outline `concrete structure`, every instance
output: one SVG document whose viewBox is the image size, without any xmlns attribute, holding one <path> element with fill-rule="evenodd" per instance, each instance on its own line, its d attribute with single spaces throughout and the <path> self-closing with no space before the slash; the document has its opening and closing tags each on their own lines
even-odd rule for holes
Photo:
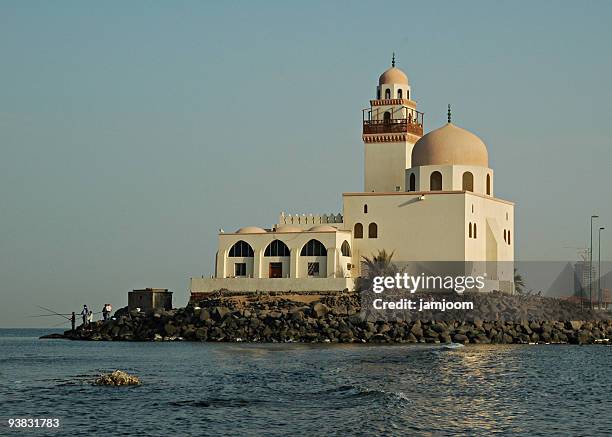
<svg viewBox="0 0 612 437">
<path fill-rule="evenodd" d="M 375 99 L 370 101 L 370 107 L 363 112 L 363 138 L 365 153 L 365 191 L 343 194 L 343 214 L 315 215 L 288 215 L 281 213 L 277 224 L 267 228 L 249 226 L 230 233 L 219 233 L 214 277 L 208 278 L 192 278 L 191 293 L 203 293 L 221 290 L 238 292 L 253 291 L 329 291 L 351 289 L 361 273 L 360 265 L 364 256 L 370 257 L 383 249 L 394 254 L 393 261 L 399 263 L 430 262 L 465 262 L 467 273 L 474 273 L 475 265 L 486 262 L 488 289 L 513 290 L 514 234 L 514 204 L 494 197 L 494 173 L 488 166 L 488 152 L 485 143 L 474 134 L 451 123 L 450 116 L 447 124 L 423 136 L 423 113 L 417 112 L 407 76 L 393 65 L 380 76 Z"/>
<path fill-rule="evenodd" d="M 172 292 L 168 291 L 168 289 L 147 288 L 145 289 L 136 289 L 128 293 L 128 310 L 132 310 L 138 308 L 142 311 L 149 311 L 155 309 L 161 309 L 168 310 L 172 309 Z"/>
</svg>

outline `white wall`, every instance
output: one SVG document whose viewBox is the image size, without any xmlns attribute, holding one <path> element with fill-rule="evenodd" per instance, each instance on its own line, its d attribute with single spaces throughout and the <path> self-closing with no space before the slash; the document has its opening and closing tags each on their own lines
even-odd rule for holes
<svg viewBox="0 0 612 437">
<path fill-rule="evenodd" d="M 513 261 L 514 243 L 505 246 L 501 231 L 505 228 L 513 230 L 513 205 L 508 202 L 482 195 L 457 191 L 450 193 L 434 192 L 425 194 L 425 200 L 418 200 L 421 193 L 375 194 L 348 193 L 343 196 L 345 228 L 353 230 L 356 222 L 362 223 L 364 228 L 364 239 L 353 239 L 353 262 L 357 263 L 362 256 L 371 256 L 384 248 L 388 252 L 394 252 L 394 259 L 401 262 L 418 261 L 487 261 L 487 243 L 486 236 L 487 222 L 500 229 L 494 232 L 496 240 L 488 242 L 490 248 L 495 242 L 497 246 L 496 254 L 497 260 Z M 378 224 L 378 237 L 374 239 L 368 238 L 368 226 L 372 221 Z M 470 239 L 468 233 L 469 222 L 477 223 L 477 238 Z M 364 204 L 368 204 L 368 213 L 364 213 Z"/>
<path fill-rule="evenodd" d="M 203 293 L 216 291 L 224 289 L 233 292 L 255 292 L 259 291 L 274 292 L 325 292 L 342 291 L 346 289 L 350 290 L 354 290 L 354 279 L 349 278 L 254 278 L 191 278 L 190 285 L 190 291 L 193 293 Z"/>
<path fill-rule="evenodd" d="M 346 240 L 352 246 L 351 232 L 337 230 L 331 231 L 277 232 L 253 233 L 219 233 L 219 255 L 217 259 L 217 278 L 226 278 L 234 276 L 234 263 L 239 262 L 247 262 L 247 275 L 256 278 L 269 278 L 269 262 L 283 262 L 283 277 L 288 276 L 294 278 L 308 278 L 308 262 L 319 262 L 319 277 L 333 277 L 339 272 L 343 277 L 348 273 L 340 269 L 343 257 L 339 256 L 342 242 Z M 327 249 L 328 256 L 324 257 L 309 257 L 300 255 L 302 247 L 311 239 L 315 239 L 321 242 Z M 275 239 L 285 242 L 290 250 L 291 257 L 264 257 L 266 247 Z M 254 258 L 239 258 L 227 257 L 232 245 L 241 240 L 246 242 L 253 248 Z M 344 260 L 344 266 L 349 261 Z"/>
<path fill-rule="evenodd" d="M 405 191 L 405 174 L 406 170 L 410 165 L 410 161 L 412 150 L 414 143 L 410 142 L 406 142 L 382 143 L 365 143 L 364 171 L 364 192 L 388 192 Z"/>
</svg>

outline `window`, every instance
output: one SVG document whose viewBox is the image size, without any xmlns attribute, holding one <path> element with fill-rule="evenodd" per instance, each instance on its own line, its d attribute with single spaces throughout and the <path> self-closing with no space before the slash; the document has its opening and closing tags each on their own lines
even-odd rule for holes
<svg viewBox="0 0 612 437">
<path fill-rule="evenodd" d="M 267 247 L 264 252 L 264 256 L 290 256 L 290 252 L 288 248 L 285 243 L 279 240 L 273 240 Z"/>
<path fill-rule="evenodd" d="M 406 99 L 410 99 L 410 92 L 411 91 L 407 90 L 406 95 Z"/>
<path fill-rule="evenodd" d="M 246 277 L 246 263 L 235 263 L 235 276 L 238 277 Z"/>
<path fill-rule="evenodd" d="M 435 171 L 431 174 L 430 179 L 430 190 L 433 191 L 438 191 L 442 190 L 442 176 L 440 172 L 439 171 Z"/>
<path fill-rule="evenodd" d="M 507 233 L 508 237 L 508 243 L 510 246 L 511 242 L 511 237 L 510 230 L 508 230 L 508 235 Z"/>
<path fill-rule="evenodd" d="M 229 253 L 229 257 L 254 257 L 254 253 L 252 248 L 249 244 L 244 241 L 240 240 L 232 246 Z"/>
<path fill-rule="evenodd" d="M 464 172 L 463 175 L 462 182 L 463 190 L 466 191 L 473 191 L 473 174 L 470 172 Z"/>
<path fill-rule="evenodd" d="M 507 230 L 504 229 L 503 237 L 505 242 L 507 242 Z"/>
<path fill-rule="evenodd" d="M 319 275 L 319 263 L 317 262 L 309 262 L 308 265 L 308 276 L 313 277 L 318 277 Z"/>
<path fill-rule="evenodd" d="M 476 239 L 477 237 L 477 226 L 475 222 L 473 225 L 473 238 Z"/>
<path fill-rule="evenodd" d="M 385 123 L 389 123 L 391 119 L 391 113 L 388 111 L 386 111 L 383 116 L 384 120 Z"/>
<path fill-rule="evenodd" d="M 367 214 L 368 212 L 368 205 L 366 204 L 364 204 L 363 210 L 364 214 Z"/>
<path fill-rule="evenodd" d="M 355 239 L 362 239 L 363 237 L 363 225 L 360 223 L 356 223 L 354 226 L 354 234 L 353 234 Z"/>
<path fill-rule="evenodd" d="M 472 238 L 472 224 L 470 221 L 469 226 L 469 238 Z"/>
<path fill-rule="evenodd" d="M 487 195 L 491 195 L 491 178 L 490 174 L 487 174 L 486 181 L 486 193 Z"/>
<path fill-rule="evenodd" d="M 379 88 L 377 91 L 377 100 L 380 100 L 381 96 L 381 93 Z"/>
<path fill-rule="evenodd" d="M 472 203 L 471 208 L 471 212 L 474 213 L 474 206 Z"/>
<path fill-rule="evenodd" d="M 327 250 L 323 244 L 317 240 L 313 239 L 306 243 L 303 247 L 300 254 L 302 256 L 327 256 Z"/>
<path fill-rule="evenodd" d="M 414 173 L 412 173 L 410 174 L 409 183 L 409 191 L 416 191 L 416 177 Z"/>
<path fill-rule="evenodd" d="M 394 187 L 397 189 L 394 191 L 399 192 L 401 188 L 401 187 L 399 186 Z"/>
<path fill-rule="evenodd" d="M 391 97 L 391 91 L 388 87 L 385 91 L 385 99 L 390 99 Z"/>
<path fill-rule="evenodd" d="M 403 95 L 403 93 L 401 89 L 400 88 L 397 92 L 397 97 L 398 99 L 402 99 L 403 97 L 402 93 Z"/>
<path fill-rule="evenodd" d="M 369 238 L 377 238 L 377 224 L 375 223 L 370 223 L 368 227 L 368 234 Z"/>
<path fill-rule="evenodd" d="M 341 246 L 341 252 L 342 256 L 349 257 L 351 256 L 350 247 L 348 242 L 346 241 L 344 241 Z"/>
</svg>

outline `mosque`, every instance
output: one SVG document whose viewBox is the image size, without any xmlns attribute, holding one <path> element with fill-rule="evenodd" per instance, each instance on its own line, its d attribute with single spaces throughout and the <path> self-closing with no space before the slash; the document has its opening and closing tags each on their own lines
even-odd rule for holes
<svg viewBox="0 0 612 437">
<path fill-rule="evenodd" d="M 380 75 L 375 97 L 362 115 L 365 183 L 363 191 L 342 194 L 342 214 L 296 215 L 281 213 L 277 223 L 269 228 L 246 226 L 234 232 L 219 232 L 214 277 L 191 279 L 191 295 L 222 290 L 232 292 L 329 292 L 353 289 L 355 281 L 361 274 L 363 257 L 370 257 L 382 249 L 393 253 L 393 261 L 399 263 L 448 261 L 486 264 L 488 289 L 513 290 L 514 232 L 514 203 L 494 196 L 494 172 L 489 166 L 487 146 L 477 135 L 451 123 L 450 106 L 447 124 L 424 135 L 423 113 L 418 111 L 407 75 L 397 67 L 393 58 L 392 66 Z"/>
</svg>

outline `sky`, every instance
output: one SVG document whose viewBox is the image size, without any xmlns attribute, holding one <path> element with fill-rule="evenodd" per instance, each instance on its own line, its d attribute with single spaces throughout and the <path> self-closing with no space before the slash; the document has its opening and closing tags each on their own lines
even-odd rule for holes
<svg viewBox="0 0 612 437">
<path fill-rule="evenodd" d="M 31 316 L 43 313 L 36 304 L 61 312 L 77 311 L 85 302 L 98 312 L 106 301 L 118 308 L 127 304 L 127 291 L 148 286 L 172 289 L 175 307 L 186 304 L 190 276 L 211 275 L 219 228 L 231 231 L 246 225 L 271 226 L 281 213 L 341 213 L 341 193 L 363 189 L 363 145 L 361 141 L 361 111 L 375 94 L 378 76 L 389 66 L 392 52 L 396 52 L 397 66 L 406 71 L 428 131 L 445 124 L 447 103 L 452 105 L 454 123 L 478 134 L 487 143 L 497 196 L 516 202 L 516 258 L 522 260 L 573 260 L 578 249 L 589 246 L 589 216 L 599 214 L 595 229 L 602 225 L 602 259 L 612 259 L 612 208 L 610 182 L 612 166 L 612 25 L 612 1 L 422 2 L 401 1 L 365 2 L 339 1 L 280 2 L 124 1 L 0 1 L 0 327 L 52 326 L 62 319 Z"/>
</svg>

